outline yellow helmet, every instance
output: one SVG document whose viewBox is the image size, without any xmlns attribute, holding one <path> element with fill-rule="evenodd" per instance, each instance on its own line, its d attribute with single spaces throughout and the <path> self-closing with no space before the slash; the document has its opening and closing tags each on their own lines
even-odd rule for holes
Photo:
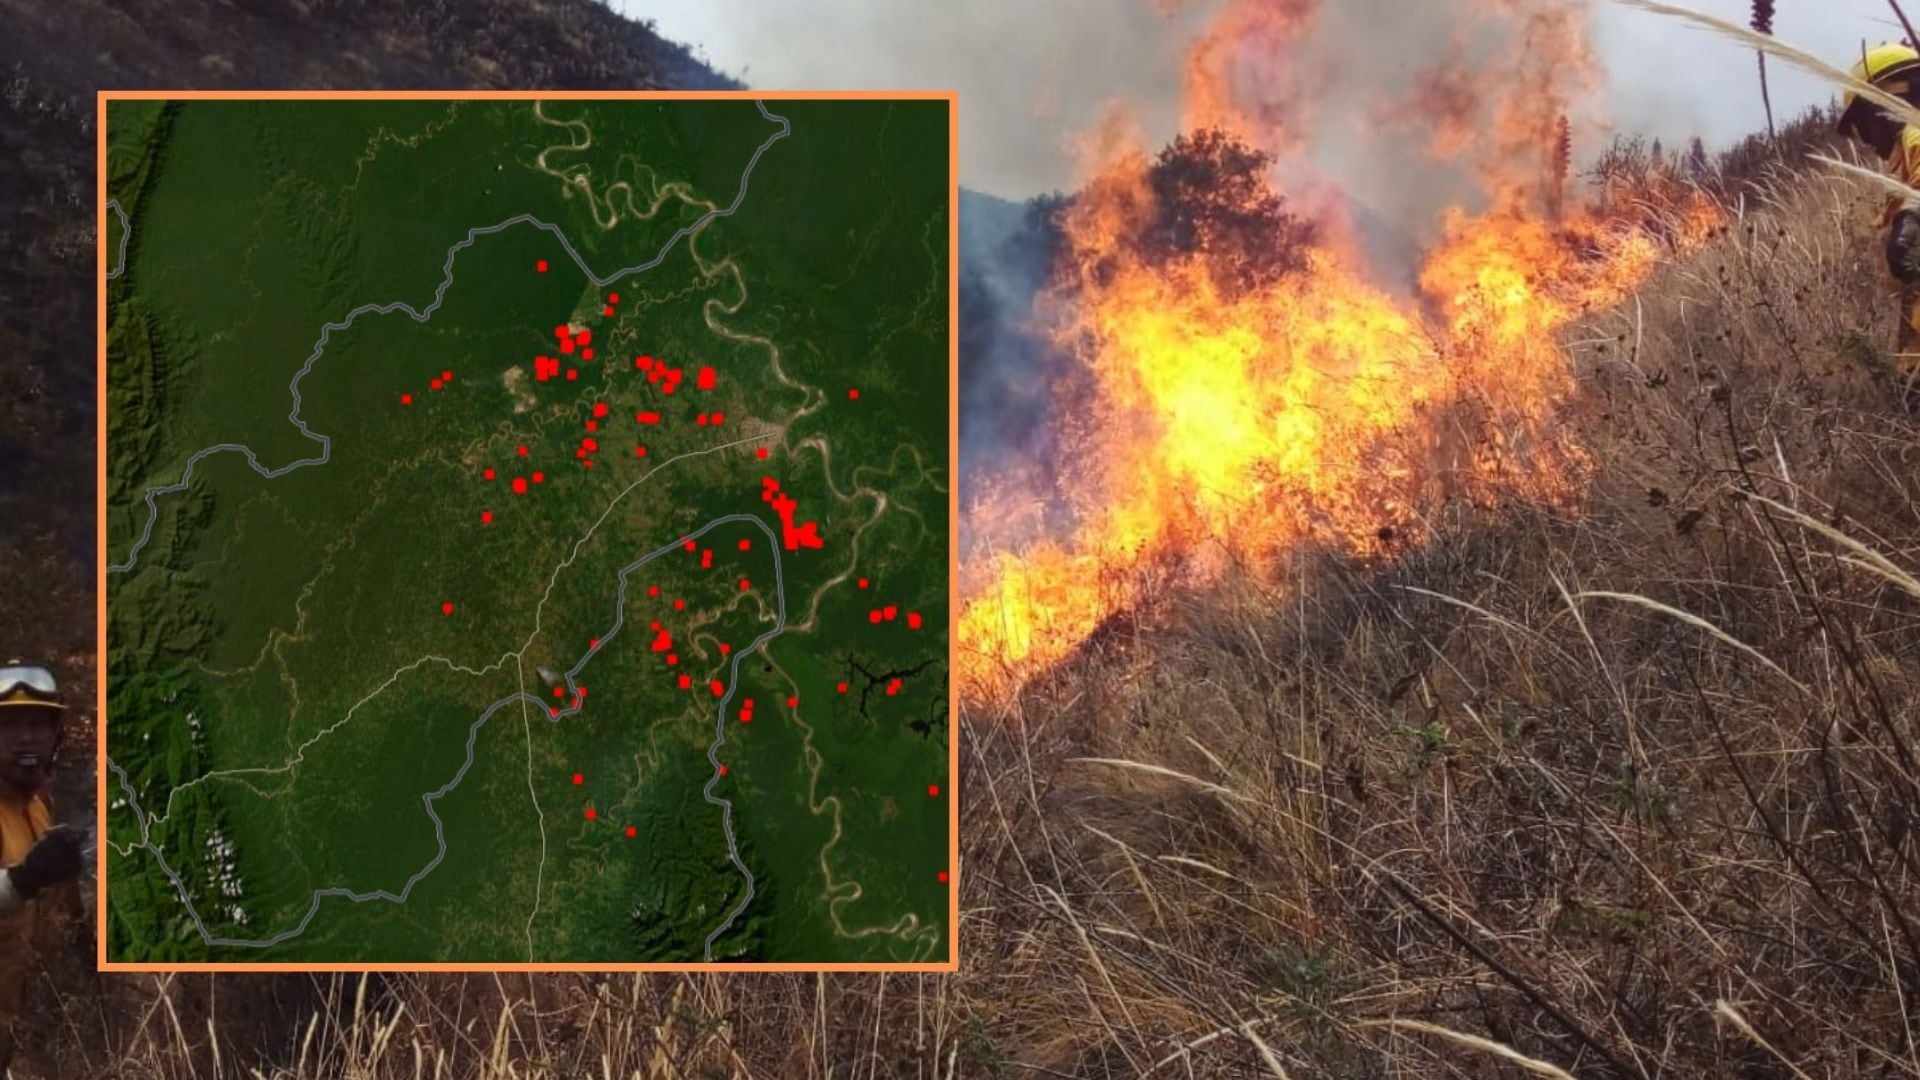
<svg viewBox="0 0 1920 1080">
<path fill-rule="evenodd" d="M 0 708 L 19 707 L 62 712 L 66 711 L 57 682 L 51 672 L 42 666 L 18 660 L 10 660 L 0 666 Z"/>
<path fill-rule="evenodd" d="M 1864 52 L 1851 71 L 1852 76 L 1902 98 L 1909 98 L 1914 90 L 1913 77 L 1920 73 L 1920 52 L 1903 43 L 1884 43 Z M 1850 89 L 1844 95 L 1839 130 L 1842 135 L 1859 138 L 1885 150 L 1897 134 L 1897 128 L 1888 132 L 1885 113 Z"/>
</svg>

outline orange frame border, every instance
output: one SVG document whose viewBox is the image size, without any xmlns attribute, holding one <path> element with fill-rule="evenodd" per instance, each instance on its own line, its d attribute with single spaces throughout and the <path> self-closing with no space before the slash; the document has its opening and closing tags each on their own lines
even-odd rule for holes
<svg viewBox="0 0 1920 1080">
<path fill-rule="evenodd" d="M 306 964 L 229 962 L 215 963 L 145 964 L 109 962 L 106 955 L 107 864 L 107 684 L 105 666 L 107 593 L 106 478 L 106 271 L 109 266 L 106 181 L 107 107 L 110 101 L 141 100 L 703 100 L 944 100 L 948 106 L 949 146 L 949 444 L 948 448 L 949 574 L 948 645 L 950 671 L 957 656 L 959 511 L 958 198 L 958 96 L 956 91 L 142 91 L 104 90 L 97 92 L 96 141 L 97 362 L 96 367 L 96 649 L 99 666 L 96 679 L 96 870 L 98 883 L 95 921 L 97 970 L 104 972 L 506 972 L 887 972 L 950 973 L 958 970 L 960 858 L 957 682 L 949 678 L 948 829 L 948 959 L 931 963 L 786 963 L 578 964 L 380 963 Z"/>
</svg>

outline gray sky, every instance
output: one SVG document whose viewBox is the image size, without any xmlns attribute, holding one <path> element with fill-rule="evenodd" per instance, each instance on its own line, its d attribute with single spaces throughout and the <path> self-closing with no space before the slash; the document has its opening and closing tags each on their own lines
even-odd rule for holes
<svg viewBox="0 0 1920 1080">
<path fill-rule="evenodd" d="M 1010 199 L 1074 185 L 1072 140 L 1108 101 L 1132 102 L 1147 137 L 1157 142 L 1172 137 L 1177 119 L 1182 46 L 1205 11 L 1192 11 L 1171 20 L 1150 0 L 612 0 L 627 15 L 655 20 L 664 35 L 688 45 L 714 66 L 756 87 L 771 89 L 956 89 L 960 95 L 962 183 Z M 1753 54 L 1681 23 L 1595 0 L 1593 41 L 1609 78 L 1607 113 L 1617 129 L 1676 141 L 1697 133 L 1718 146 L 1764 126 Z M 1779 0 L 1776 33 L 1842 67 L 1858 54 L 1862 37 L 1876 42 L 1898 35 L 1885 0 Z M 1832 95 L 1819 81 L 1769 61 L 1775 111 L 1782 120 Z M 1691 6 L 1743 23 L 1748 16 L 1749 0 L 1691 0 Z M 1920 20 L 1920 0 L 1908 0 L 1909 13 Z"/>
</svg>

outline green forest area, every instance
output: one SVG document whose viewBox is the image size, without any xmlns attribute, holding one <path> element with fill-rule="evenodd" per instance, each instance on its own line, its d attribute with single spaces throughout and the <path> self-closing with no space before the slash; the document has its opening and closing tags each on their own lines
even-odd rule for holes
<svg viewBox="0 0 1920 1080">
<path fill-rule="evenodd" d="M 108 110 L 108 194 L 130 225 L 125 268 L 108 286 L 107 956 L 123 962 L 935 962 L 948 956 L 950 174 L 946 101 L 734 101 L 114 101 Z"/>
</svg>

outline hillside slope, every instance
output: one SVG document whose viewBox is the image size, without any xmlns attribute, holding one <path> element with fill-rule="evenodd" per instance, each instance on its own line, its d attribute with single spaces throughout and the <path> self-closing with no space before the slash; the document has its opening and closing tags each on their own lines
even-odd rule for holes
<svg viewBox="0 0 1920 1080">
<path fill-rule="evenodd" d="M 1560 510 L 1453 507 L 1428 543 L 1376 566 L 1303 551 L 1290 565 L 1159 598 L 1007 703 L 964 716 L 963 971 L 953 978 L 399 976 L 370 983 L 289 978 L 176 980 L 168 993 L 187 1019 L 163 1037 L 109 1015 L 84 1060 L 143 1078 L 209 1068 L 208 1019 L 227 1060 L 276 1076 L 482 1076 L 625 1075 L 836 1075 L 1075 1076 L 1899 1077 L 1920 1069 L 1909 1003 L 1920 999 L 1920 837 L 1920 580 L 1920 424 L 1903 409 L 1884 347 L 1894 318 L 1871 228 L 1877 198 L 1842 179 L 1785 174 L 1703 249 L 1657 272 L 1631 302 L 1582 322 L 1566 340 L 1585 387 L 1566 429 L 1594 463 L 1584 495 Z M 300 998 L 289 1025 L 233 1016 L 234 1001 L 267 988 Z M 319 1007 L 315 1039 L 301 1041 L 308 1001 Z"/>
<path fill-rule="evenodd" d="M 1580 502 L 1559 510 L 1451 507 L 1432 543 L 1374 567 L 1316 555 L 1137 610 L 1001 712 L 973 711 L 970 870 L 967 1002 L 982 1020 L 977 1057 L 1085 1075 L 1129 1075 L 1151 1067 L 1224 1075 L 1373 1076 L 1523 1075 L 1463 1041 L 1488 1038 L 1575 1076 L 1912 1076 L 1911 1002 L 1920 983 L 1920 894 L 1914 826 L 1920 823 L 1920 581 L 1920 430 L 1887 366 L 1894 315 L 1872 230 L 1876 196 L 1829 176 L 1791 176 L 1758 193 L 1706 249 L 1660 271 L 1621 309 L 1592 316 L 1567 336 L 1584 388 L 1566 430 L 1594 465 Z"/>
<path fill-rule="evenodd" d="M 739 83 L 713 72 L 681 46 L 591 0 L 464 0 L 460 3 L 401 0 L 311 0 L 290 4 L 271 0 L 139 0 L 129 3 L 4 0 L 0 5 L 8 30 L 11 65 L 53 94 L 90 100 L 95 89 L 527 88 L 664 89 L 738 88 Z"/>
</svg>

